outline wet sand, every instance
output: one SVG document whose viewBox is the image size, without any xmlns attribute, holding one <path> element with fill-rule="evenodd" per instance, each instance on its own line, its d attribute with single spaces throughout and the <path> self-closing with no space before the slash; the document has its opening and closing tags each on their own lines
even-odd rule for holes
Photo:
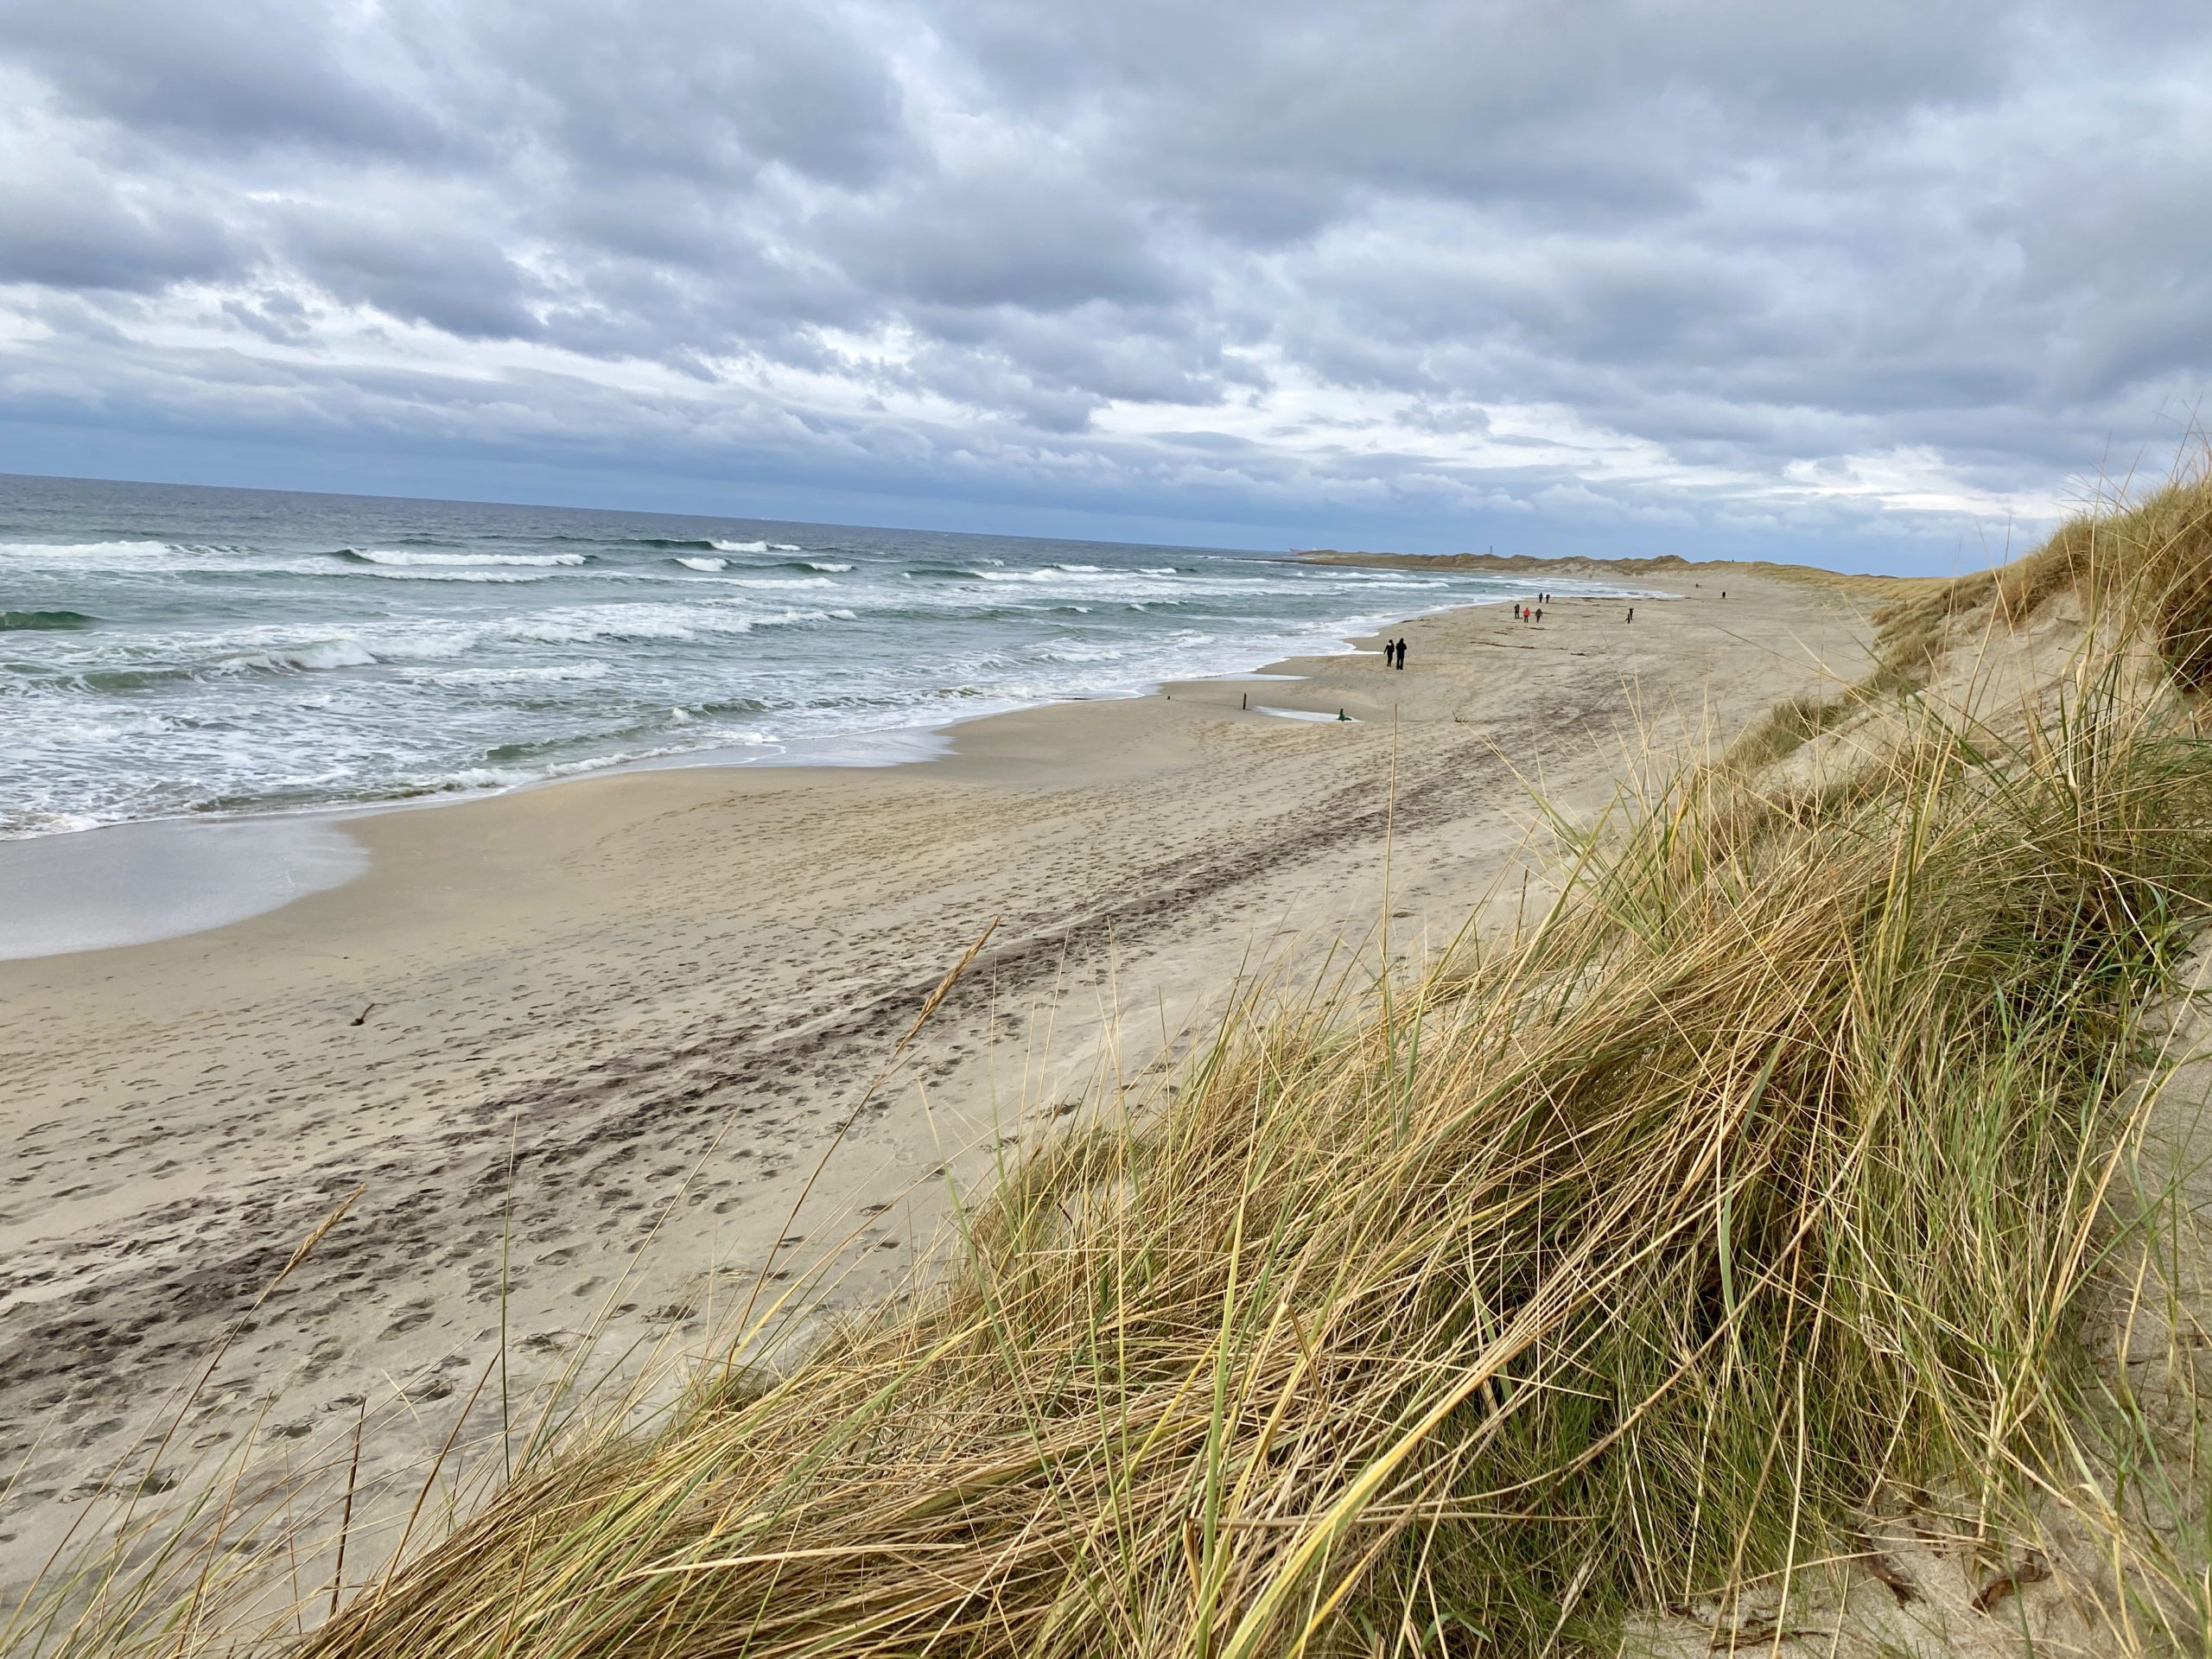
<svg viewBox="0 0 2212 1659">
<path fill-rule="evenodd" d="M 1411 957 L 1455 933 L 1488 892 L 1520 904 L 1533 791 L 1581 811 L 1606 799 L 1649 729 L 1668 752 L 1731 732 L 1778 698 L 1864 672 L 1868 629 L 1847 594 L 1809 584 L 1732 574 L 1726 603 L 1589 601 L 1551 604 L 1541 628 L 1488 606 L 1408 622 L 1408 667 L 1393 673 L 1373 652 L 1275 665 L 1298 679 L 1197 682 L 1138 699 L 1057 705 L 960 728 L 946 758 L 879 770 L 696 768 L 613 773 L 465 804 L 348 819 L 370 864 L 355 880 L 225 926 L 122 948 L 0 963 L 0 1126 L 16 1153 L 0 1190 L 0 1467 L 17 1473 L 0 1514 L 0 1602 L 73 1526 L 90 1537 L 114 1518 L 91 1494 L 116 1466 L 180 1494 L 224 1457 L 262 1483 L 343 1465 L 358 1418 L 368 1414 L 351 1577 L 374 1565 L 472 1394 L 459 1445 L 498 1442 L 498 1391 L 474 1392 L 502 1347 L 517 1400 L 558 1374 L 590 1336 L 602 1354 L 696 1344 L 757 1281 L 787 1288 L 811 1261 L 831 1263 L 834 1306 L 893 1294 L 944 1223 L 948 1182 L 987 1186 L 994 1155 L 1052 1128 L 1094 1092 L 1159 1077 L 1243 972 L 1375 971 L 1386 914 L 1391 954 Z M 321 1220 L 359 1189 L 346 1215 L 257 1310 L 160 1451 L 133 1445 Z M 852 1116 L 933 985 L 988 928 L 987 945 L 888 1081 Z M 852 1124 L 795 1218 L 799 1193 L 847 1118 Z"/>
</svg>

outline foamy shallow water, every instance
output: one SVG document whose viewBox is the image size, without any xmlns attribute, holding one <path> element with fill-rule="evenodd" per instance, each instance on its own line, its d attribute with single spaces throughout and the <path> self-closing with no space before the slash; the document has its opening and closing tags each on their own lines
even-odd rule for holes
<svg viewBox="0 0 2212 1659">
<path fill-rule="evenodd" d="M 177 820 L 114 825 L 71 834 L 0 842 L 0 960 L 21 959 L 147 943 L 232 924 L 352 880 L 369 866 L 366 849 L 339 825 L 313 819 L 279 817 L 225 821 Z"/>
<path fill-rule="evenodd" d="M 1264 705 L 1253 705 L 1253 711 L 1274 717 L 1311 721 L 1324 721 L 1331 723 L 1358 723 L 1348 715 L 1342 718 L 1336 713 L 1292 709 Z"/>
</svg>

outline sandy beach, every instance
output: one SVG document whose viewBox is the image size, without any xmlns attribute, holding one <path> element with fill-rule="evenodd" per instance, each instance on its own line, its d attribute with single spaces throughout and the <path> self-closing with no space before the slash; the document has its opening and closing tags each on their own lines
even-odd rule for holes
<svg viewBox="0 0 2212 1659">
<path fill-rule="evenodd" d="M 477 1388 L 503 1343 L 516 1398 L 556 1376 L 591 1332 L 607 1355 L 701 1338 L 764 1270 L 778 1283 L 827 1256 L 842 1306 L 893 1294 L 945 1222 L 948 1184 L 987 1185 L 994 1154 L 1183 1049 L 1240 974 L 1377 968 L 1386 915 L 1391 955 L 1415 957 L 1459 931 L 1486 893 L 1517 905 L 1535 794 L 1577 812 L 1604 802 L 1649 733 L 1668 751 L 1726 736 L 1779 698 L 1861 676 L 1870 629 L 1843 591 L 1737 571 L 1719 587 L 1707 568 L 1675 602 L 1560 601 L 1534 627 L 1498 605 L 1413 620 L 1402 673 L 1372 652 L 1274 664 L 1281 678 L 1179 683 L 1142 698 L 1052 706 L 959 728 L 945 758 L 885 769 L 687 767 L 600 776 L 473 802 L 346 820 L 368 862 L 359 877 L 241 922 L 147 944 L 0 963 L 10 1166 L 0 1205 L 0 1462 L 14 1482 L 0 1518 L 0 1588 L 20 1584 L 87 1512 L 90 1496 L 118 1465 L 188 1491 L 194 1466 L 239 1454 L 257 1480 L 340 1458 L 365 1413 L 362 1485 L 402 1492 L 473 1399 L 464 1443 L 499 1432 L 498 1390 Z M 801 1206 L 798 1196 L 934 985 L 988 930 L 984 949 L 892 1076 L 874 1091 Z M 252 1309 L 165 1445 L 140 1440 Z M 313 1229 L 357 1190 L 343 1217 L 258 1309 L 252 1304 Z"/>
</svg>

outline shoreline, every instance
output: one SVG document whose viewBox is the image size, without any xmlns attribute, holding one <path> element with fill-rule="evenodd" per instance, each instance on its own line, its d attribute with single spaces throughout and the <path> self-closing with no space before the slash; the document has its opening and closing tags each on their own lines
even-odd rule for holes
<svg viewBox="0 0 2212 1659">
<path fill-rule="evenodd" d="M 1006 1150 L 1055 1131 L 1071 1105 L 1157 1077 L 1189 1051 L 1240 982 L 1381 969 L 1379 921 L 1397 958 L 1544 899 L 1545 868 L 1527 846 L 1536 807 L 1594 811 L 1645 755 L 1714 744 L 1781 699 L 1860 677 L 1868 630 L 1843 597 L 1793 583 L 1751 582 L 1726 607 L 1655 606 L 1626 628 L 1613 601 L 1567 601 L 1538 629 L 1489 604 L 1408 620 L 1408 667 L 1390 673 L 1371 651 L 1283 661 L 1298 681 L 1170 681 L 1154 696 L 1046 705 L 976 721 L 938 760 L 883 768 L 690 766 L 618 772 L 349 822 L 372 862 L 357 879 L 226 926 L 137 945 L 0 963 L 13 1088 L 0 1110 L 18 1166 L 0 1195 L 0 1457 L 22 1473 L 0 1516 L 0 1587 L 26 1579 L 62 1529 L 109 1524 L 86 1483 L 132 1462 L 137 1433 L 341 1199 L 360 1196 L 211 1373 L 156 1474 L 188 1494 L 203 1464 L 228 1457 L 273 1484 L 327 1464 L 362 1412 L 375 1429 L 356 1516 L 405 1507 L 441 1444 L 497 1445 L 499 1410 L 469 1389 L 503 1351 L 526 1393 L 585 1352 L 692 1351 L 763 1274 L 782 1289 L 817 1262 L 833 1290 L 786 1338 L 908 1287 L 960 1191 L 987 1189 Z M 886 1063 L 945 970 L 988 933 L 967 972 L 880 1087 Z M 1267 707 L 1361 718 L 1344 725 L 1240 708 Z"/>
<path fill-rule="evenodd" d="M 758 753 L 726 745 L 675 751 L 481 788 L 431 791 L 400 798 L 131 820 L 0 841 L 0 962 L 24 961 L 156 943 L 234 925 L 359 878 L 372 867 L 370 850 L 347 829 L 389 814 L 466 806 L 536 791 L 643 773 L 684 771 L 874 770 L 929 766 L 956 758 L 967 734 L 995 721 L 1050 709 L 1172 696 L 1173 690 L 1260 679 L 1291 683 L 1311 676 L 1274 671 L 1286 666 L 1370 653 L 1378 632 L 1347 632 L 1340 651 L 1274 659 L 1249 670 L 1164 681 L 996 710 L 950 722 L 785 741 L 775 753 Z M 1436 607 L 1379 625 L 1388 633 L 1425 618 L 1511 603 L 1507 598 Z M 1289 719 L 1314 716 L 1262 707 L 1253 711 Z M 1652 594 L 1652 603 L 1680 597 Z"/>
</svg>

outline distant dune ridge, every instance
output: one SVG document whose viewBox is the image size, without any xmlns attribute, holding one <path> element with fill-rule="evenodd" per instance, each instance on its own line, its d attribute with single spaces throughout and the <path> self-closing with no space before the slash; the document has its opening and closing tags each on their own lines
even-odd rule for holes
<svg viewBox="0 0 2212 1659">
<path fill-rule="evenodd" d="M 1772 561 L 1693 561 L 1676 554 L 1603 559 L 1585 557 L 1549 559 L 1530 555 L 1455 554 L 1431 555 L 1302 549 L 1296 556 L 1302 562 L 1319 564 L 1417 570 L 1452 570 L 1503 575 L 1549 575 L 1564 579 L 1618 580 L 1624 575 L 1675 577 L 1700 584 L 1708 576 L 1722 586 L 1731 572 L 1826 586 L 1847 584 L 1862 592 L 1904 592 L 1922 579 L 1849 574 Z"/>
<path fill-rule="evenodd" d="M 871 1221 L 845 1217 L 810 1254 L 773 1244 L 727 1284 L 725 1320 L 647 1378 L 570 1392 L 479 1457 L 512 1478 L 442 1485 L 467 1410 L 415 1474 L 429 1501 L 375 1510 L 370 1569 L 328 1566 L 355 1513 L 345 1433 L 329 1433 L 312 1529 L 225 1500 L 33 1594 L 8 1638 L 18 1651 L 210 1653 L 246 1637 L 314 1656 L 1104 1655 L 2139 1655 L 2202 1653 L 2212 1618 L 2200 1388 L 2212 1268 L 2200 1230 L 2210 1069 L 2196 993 L 2212 888 L 2212 486 L 2198 469 L 2146 499 L 2102 506 L 2004 569 L 1938 582 L 1730 566 L 1726 605 L 1572 601 L 1535 626 L 1496 607 L 1408 622 L 1409 668 L 1337 658 L 1270 695 L 1356 711 L 1356 722 L 1268 722 L 1235 682 L 1177 687 L 1147 707 L 1013 716 L 931 798 L 959 823 L 996 812 L 1071 887 L 1131 943 L 1086 956 L 1072 915 L 972 914 L 974 949 L 910 959 L 863 1022 L 873 1057 L 802 1145 L 794 1215 L 853 1136 L 888 1134 L 939 1065 L 938 1029 L 988 1032 L 1051 937 L 1107 1008 L 1088 1069 L 1018 1070 L 1019 1116 L 967 1178 L 935 1254 L 890 1297 L 793 1324 L 847 1274 Z M 1326 949 L 1284 948 L 1262 982 L 1167 946 L 1218 903 L 1288 903 L 1254 868 L 1371 905 L 1371 932 L 1325 912 Z M 1070 746 L 1155 845 L 1186 803 L 1198 842 L 1130 862 L 1105 817 L 1053 818 L 1051 789 L 976 795 Z M 592 1108 L 581 1090 L 543 1114 L 514 1099 L 440 1154 L 483 1160 Z M 1192 1021 L 1122 1016 L 1122 982 L 1178 959 Z M 703 1161 L 721 1145 L 667 1098 L 630 1121 Z M 480 1231 L 508 1236 L 512 1173 L 467 1186 Z M 481 1402 L 505 1384 L 505 1341 L 454 1376 Z M 728 821 L 728 798 L 692 783 L 681 822 Z M 676 1064 L 701 1084 L 721 1058 L 702 1037 Z M 669 1231 L 705 1230 L 670 1175 Z M 918 811 L 897 783 L 868 797 L 883 816 Z M 620 842 L 578 832 L 579 872 Z M 285 1546 L 316 1564 L 272 1591 Z M 507 1325 L 505 1279 L 474 1319 Z"/>
</svg>

